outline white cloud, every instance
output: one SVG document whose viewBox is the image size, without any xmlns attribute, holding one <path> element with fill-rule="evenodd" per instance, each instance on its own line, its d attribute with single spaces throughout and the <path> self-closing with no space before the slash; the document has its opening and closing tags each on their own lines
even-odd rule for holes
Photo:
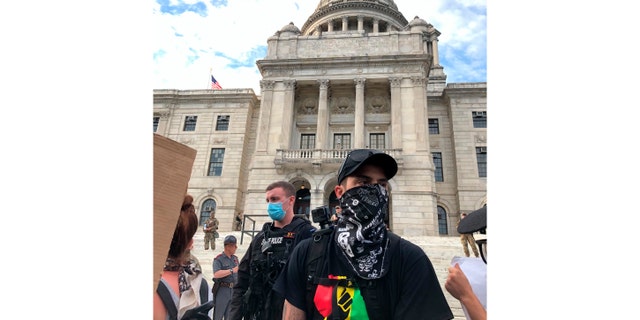
<svg viewBox="0 0 640 320">
<path fill-rule="evenodd" d="M 261 77 L 254 60 L 263 58 L 268 38 L 292 21 L 299 29 L 315 10 L 320 0 L 281 0 L 228 0 L 225 6 L 215 7 L 209 2 L 198 4 L 207 6 L 207 17 L 194 12 L 187 12 L 177 15 L 163 14 L 160 10 L 161 4 L 154 2 L 154 34 L 153 53 L 155 57 L 153 65 L 153 87 L 157 89 L 208 89 L 210 69 L 223 88 L 251 88 L 259 95 Z M 396 6 L 409 22 L 417 15 L 435 26 L 442 34 L 439 39 L 440 59 L 449 82 L 471 82 L 486 81 L 486 2 L 481 0 L 452 2 L 442 0 L 438 1 L 420 2 L 408 0 L 396 0 Z M 171 5 L 194 4 L 198 1 L 185 2 L 173 1 Z M 470 5 L 480 6 L 470 11 Z"/>
</svg>

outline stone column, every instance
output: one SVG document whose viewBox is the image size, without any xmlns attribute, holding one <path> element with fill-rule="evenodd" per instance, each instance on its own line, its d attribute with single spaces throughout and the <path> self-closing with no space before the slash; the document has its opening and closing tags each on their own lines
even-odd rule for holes
<svg viewBox="0 0 640 320">
<path fill-rule="evenodd" d="M 439 66 L 438 46 L 438 41 L 437 37 L 434 36 L 431 40 L 432 44 L 433 56 L 433 66 Z"/>
<path fill-rule="evenodd" d="M 374 19 L 373 22 L 373 33 L 378 33 L 379 31 L 379 19 Z"/>
<path fill-rule="evenodd" d="M 328 115 L 328 93 L 329 83 L 330 83 L 328 79 L 319 79 L 318 81 L 320 85 L 319 90 L 318 108 L 317 125 L 316 149 L 323 149 L 327 148 L 327 143 Z"/>
<path fill-rule="evenodd" d="M 391 100 L 391 148 L 396 149 L 400 149 L 403 147 L 402 142 L 402 118 L 401 113 L 402 109 L 401 90 L 401 85 L 402 77 L 389 77 L 390 84 Z"/>
<path fill-rule="evenodd" d="M 296 80 L 285 80 L 284 82 L 285 88 L 283 112 L 282 132 L 280 144 L 280 149 L 289 149 L 292 147 L 291 140 L 291 135 L 293 131 L 294 103 L 295 90 Z"/>
<path fill-rule="evenodd" d="M 365 116 L 364 91 L 366 79 L 362 78 L 354 79 L 356 89 L 355 108 L 354 138 L 354 148 L 364 148 L 365 146 L 364 140 L 365 132 L 364 128 Z"/>
<path fill-rule="evenodd" d="M 358 23 L 358 27 L 357 27 L 358 32 L 362 33 L 364 30 L 363 24 L 364 16 L 360 15 L 358 16 L 357 17 Z"/>
<path fill-rule="evenodd" d="M 343 17 L 342 18 L 342 31 L 344 32 L 348 31 L 348 18 L 349 17 L 345 16 Z"/>
<path fill-rule="evenodd" d="M 164 136 L 168 136 L 169 133 L 170 123 L 175 105 L 171 106 L 168 106 L 169 110 L 165 111 L 162 111 L 159 113 L 160 119 L 157 130 L 156 132 L 160 133 Z"/>
<path fill-rule="evenodd" d="M 324 193 L 322 189 L 319 189 L 315 188 L 317 189 L 310 190 L 312 195 L 311 196 L 311 201 L 310 205 L 312 210 L 323 205 L 324 205 Z"/>
<path fill-rule="evenodd" d="M 328 23 L 328 29 L 327 31 L 329 32 L 333 32 L 333 20 L 329 20 Z"/>
<path fill-rule="evenodd" d="M 416 151 L 428 151 L 429 149 L 428 143 L 427 108 L 426 81 L 425 77 L 417 76 L 412 78 L 413 88 L 415 125 L 416 137 Z"/>
<path fill-rule="evenodd" d="M 257 144 L 256 151 L 266 153 L 267 149 L 267 145 L 269 132 L 270 112 L 272 107 L 273 97 L 273 90 L 275 83 L 275 81 L 262 80 L 260 83 L 262 95 L 262 102 L 260 108 L 260 115 L 258 128 L 257 133 Z"/>
</svg>

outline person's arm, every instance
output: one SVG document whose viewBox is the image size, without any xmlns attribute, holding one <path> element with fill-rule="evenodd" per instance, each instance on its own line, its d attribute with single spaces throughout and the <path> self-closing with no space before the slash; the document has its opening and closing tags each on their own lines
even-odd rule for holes
<svg viewBox="0 0 640 320">
<path fill-rule="evenodd" d="M 216 273 L 222 269 L 222 267 L 221 262 L 217 259 L 214 258 L 213 262 L 212 269 L 214 273 L 213 278 L 221 278 L 218 276 L 216 276 Z"/>
<path fill-rule="evenodd" d="M 153 319 L 156 320 L 165 320 L 167 316 L 167 312 L 162 301 L 162 300 L 157 292 L 154 293 L 153 312 Z"/>
<path fill-rule="evenodd" d="M 232 275 L 236 272 L 232 270 L 235 269 L 235 268 L 231 269 L 222 269 L 215 272 L 213 277 L 219 279 L 227 277 Z"/>
<path fill-rule="evenodd" d="M 454 267 L 448 267 L 449 274 L 445 283 L 445 288 L 454 298 L 458 299 L 465 308 L 468 314 L 471 318 L 471 320 L 486 320 L 487 316 L 486 311 L 478 298 L 473 291 L 471 286 L 468 280 L 457 262 Z"/>
<path fill-rule="evenodd" d="M 306 318 L 305 312 L 291 304 L 288 300 L 285 300 L 283 310 L 283 320 L 305 320 Z"/>
<path fill-rule="evenodd" d="M 219 259 L 215 259 L 214 262 L 213 269 L 214 271 L 213 278 L 220 279 L 230 276 L 234 273 L 237 272 L 237 266 L 232 269 L 223 269 L 222 263 Z"/>
</svg>

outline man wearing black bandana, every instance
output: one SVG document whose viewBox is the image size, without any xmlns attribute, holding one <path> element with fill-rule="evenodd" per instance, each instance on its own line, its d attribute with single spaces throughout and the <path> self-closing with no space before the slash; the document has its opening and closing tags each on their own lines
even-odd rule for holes
<svg viewBox="0 0 640 320">
<path fill-rule="evenodd" d="M 285 297 L 284 319 L 364 319 L 452 319 L 453 315 L 444 295 L 431 262 L 421 248 L 389 231 L 384 221 L 387 216 L 389 199 L 387 183 L 397 173 L 397 163 L 391 156 L 375 150 L 359 149 L 349 153 L 338 173 L 338 184 L 334 190 L 341 206 L 341 214 L 328 239 L 319 270 L 309 275 L 308 255 L 318 237 L 305 240 L 293 250 L 285 270 L 277 280 L 274 289 Z"/>
</svg>

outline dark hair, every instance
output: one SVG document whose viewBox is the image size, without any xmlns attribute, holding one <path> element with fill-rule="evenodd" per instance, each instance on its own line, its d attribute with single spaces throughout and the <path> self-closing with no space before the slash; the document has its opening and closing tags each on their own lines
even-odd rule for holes
<svg viewBox="0 0 640 320">
<path fill-rule="evenodd" d="M 173 236 L 169 250 L 169 257 L 177 260 L 177 262 L 182 263 L 188 248 L 189 242 L 193 239 L 198 227 L 198 219 L 195 213 L 195 208 L 192 203 L 194 198 L 190 195 L 186 195 L 183 202 L 180 213 Z"/>
<path fill-rule="evenodd" d="M 295 196 L 296 190 L 295 192 L 295 187 L 290 183 L 286 181 L 279 181 L 271 183 L 269 186 L 268 185 L 265 191 L 269 191 L 276 188 L 282 188 L 287 196 Z"/>
</svg>

